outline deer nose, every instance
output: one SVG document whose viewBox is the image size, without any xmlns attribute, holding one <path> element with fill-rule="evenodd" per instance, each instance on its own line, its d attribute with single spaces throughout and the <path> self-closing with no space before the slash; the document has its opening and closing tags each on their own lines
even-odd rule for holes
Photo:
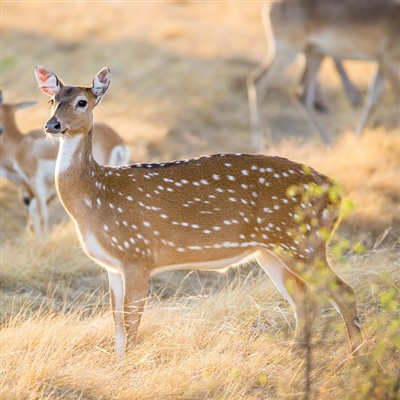
<svg viewBox="0 0 400 400">
<path fill-rule="evenodd" d="M 45 127 L 45 131 L 48 133 L 56 133 L 60 132 L 61 128 L 61 125 L 55 117 L 52 117 L 46 122 Z"/>
</svg>

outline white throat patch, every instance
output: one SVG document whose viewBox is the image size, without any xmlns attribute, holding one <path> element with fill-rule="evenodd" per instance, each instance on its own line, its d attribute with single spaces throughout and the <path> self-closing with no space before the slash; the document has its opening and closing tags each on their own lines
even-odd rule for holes
<svg viewBox="0 0 400 400">
<path fill-rule="evenodd" d="M 83 134 L 79 134 L 72 137 L 65 137 L 60 138 L 60 145 L 56 165 L 56 174 L 62 173 L 66 171 L 71 165 L 74 155 L 79 144 L 83 137 Z"/>
</svg>

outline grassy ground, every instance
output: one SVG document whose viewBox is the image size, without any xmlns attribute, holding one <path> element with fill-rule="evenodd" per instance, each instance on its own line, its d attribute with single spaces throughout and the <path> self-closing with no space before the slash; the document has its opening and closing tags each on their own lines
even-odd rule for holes
<svg viewBox="0 0 400 400">
<path fill-rule="evenodd" d="M 316 322 L 311 350 L 311 368 L 307 368 L 305 358 L 290 353 L 294 324 L 293 312 L 259 268 L 251 264 L 222 275 L 214 273 L 175 272 L 153 276 L 137 347 L 122 363 L 113 356 L 113 325 L 109 305 L 107 275 L 81 252 L 73 227 L 57 203 L 52 205 L 52 231 L 49 238 L 40 243 L 25 232 L 25 209 L 19 204 L 17 190 L 3 179 L 0 184 L 1 248 L 1 333 L 0 398 L 5 399 L 271 399 L 304 397 L 309 382 L 311 399 L 394 399 L 400 397 L 400 257 L 400 132 L 398 126 L 398 103 L 388 87 L 373 122 L 360 140 L 351 133 L 361 109 L 351 109 L 330 60 L 325 61 L 320 77 L 323 93 L 332 111 L 320 117 L 336 143 L 330 150 L 321 145 L 288 96 L 288 87 L 301 64 L 291 65 L 265 97 L 262 110 L 263 119 L 272 140 L 264 152 L 284 156 L 310 165 L 334 178 L 344 187 L 346 216 L 331 247 L 337 272 L 356 289 L 365 338 L 363 353 L 357 363 L 349 357 L 342 320 L 327 304 Z M 139 3 L 97 2 L 2 2 L 2 84 L 6 101 L 38 99 L 38 105 L 18 113 L 18 123 L 23 131 L 42 126 L 49 113 L 44 96 L 37 91 L 32 67 L 37 63 L 53 70 L 69 84 L 89 84 L 96 72 L 106 65 L 112 69 L 112 83 L 94 118 L 111 124 L 131 145 L 134 161 L 162 161 L 208 153 L 250 151 L 250 140 L 245 79 L 263 57 L 265 48 L 258 3 L 208 3 L 171 1 Z M 351 62 L 345 63 L 351 79 L 364 96 L 373 67 L 370 63 Z"/>
</svg>

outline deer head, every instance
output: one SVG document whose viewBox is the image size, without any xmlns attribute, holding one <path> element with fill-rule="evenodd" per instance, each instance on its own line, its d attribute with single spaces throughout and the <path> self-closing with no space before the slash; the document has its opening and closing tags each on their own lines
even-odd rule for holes
<svg viewBox="0 0 400 400">
<path fill-rule="evenodd" d="M 110 70 L 104 67 L 93 79 L 92 86 L 88 87 L 76 86 L 65 86 L 54 73 L 40 66 L 35 66 L 35 73 L 38 84 L 44 93 L 52 98 L 49 102 L 52 106 L 51 117 L 45 124 L 45 132 L 55 137 L 68 137 L 80 134 L 87 134 L 92 130 L 93 122 L 93 109 L 101 100 L 109 85 L 110 79 Z"/>
</svg>

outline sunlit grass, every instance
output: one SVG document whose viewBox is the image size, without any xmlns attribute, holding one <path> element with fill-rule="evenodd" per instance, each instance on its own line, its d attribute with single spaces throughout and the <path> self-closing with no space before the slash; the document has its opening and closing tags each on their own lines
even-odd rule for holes
<svg viewBox="0 0 400 400">
<path fill-rule="evenodd" d="M 399 256 L 393 249 L 383 249 L 361 256 L 350 256 L 351 269 L 337 269 L 352 284 L 358 294 L 359 306 L 364 328 L 365 344 L 357 364 L 350 356 L 341 318 L 327 306 L 315 324 L 312 357 L 312 371 L 309 377 L 304 376 L 304 359 L 290 352 L 294 321 L 291 311 L 262 272 L 248 275 L 237 273 L 234 279 L 219 290 L 204 296 L 176 297 L 163 301 L 151 296 L 143 316 L 138 345 L 123 361 L 116 361 L 113 350 L 113 327 L 111 314 L 105 307 L 104 298 L 85 308 L 85 301 L 80 302 L 78 307 L 53 308 L 47 303 L 26 315 L 22 310 L 5 319 L 1 332 L 1 348 L 2 398 L 108 398 L 134 399 L 195 398 L 285 398 L 291 395 L 299 396 L 304 390 L 305 379 L 311 379 L 313 396 L 333 399 L 358 398 L 394 399 L 400 353 L 399 321 Z"/>
</svg>

